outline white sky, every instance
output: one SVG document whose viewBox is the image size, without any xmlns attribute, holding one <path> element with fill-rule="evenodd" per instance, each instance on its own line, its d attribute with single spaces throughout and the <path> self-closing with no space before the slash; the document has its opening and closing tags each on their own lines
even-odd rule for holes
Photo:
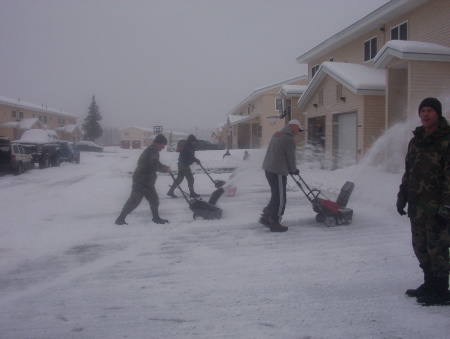
<svg viewBox="0 0 450 339">
<path fill-rule="evenodd" d="M 148 1 L 128 0 L 0 0 L 0 43 L 2 50 L 0 65 L 0 96 L 15 98 L 38 104 L 44 104 L 80 116 L 79 122 L 85 118 L 93 93 L 103 117 L 102 126 L 124 128 L 135 125 L 146 127 L 162 124 L 163 128 L 190 132 L 215 129 L 217 124 L 225 122 L 228 112 L 255 89 L 307 73 L 306 65 L 296 64 L 297 57 L 384 4 L 387 0 L 346 0 L 342 1 L 308 0 L 211 0 L 207 1 L 157 0 Z"/>
</svg>

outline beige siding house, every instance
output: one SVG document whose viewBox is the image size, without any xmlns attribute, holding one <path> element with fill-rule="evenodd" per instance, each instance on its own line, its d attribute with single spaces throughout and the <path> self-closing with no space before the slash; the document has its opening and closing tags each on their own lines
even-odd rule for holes
<svg viewBox="0 0 450 339">
<path fill-rule="evenodd" d="M 428 96 L 438 97 L 444 105 L 444 115 L 449 119 L 449 108 L 446 99 L 450 90 L 450 2 L 446 0 L 393 0 L 297 58 L 298 63 L 308 63 L 309 84 L 297 102 L 299 117 L 303 117 L 307 131 L 302 136 L 307 142 L 321 145 L 328 161 L 327 168 L 337 168 L 353 164 L 359 161 L 368 149 L 384 130 L 399 122 L 406 122 L 407 118 L 417 114 L 417 108 L 421 100 Z M 404 142 L 411 136 L 407 135 Z M 281 91 L 279 97 L 283 98 Z"/>
<path fill-rule="evenodd" d="M 60 139 L 70 141 L 80 141 L 81 132 L 76 126 L 76 122 L 78 117 L 60 110 L 49 108 L 44 105 L 39 105 L 23 101 L 20 99 L 13 99 L 0 97 L 0 135 L 5 136 L 13 140 L 19 139 L 25 130 L 34 128 L 55 130 L 63 128 L 63 133 L 58 132 Z"/>
<path fill-rule="evenodd" d="M 169 150 L 181 139 L 187 139 L 188 134 L 186 133 L 170 131 L 164 131 L 161 133 L 159 133 L 152 128 L 136 127 L 129 127 L 120 131 L 120 135 L 122 148 L 137 148 L 146 147 L 152 144 L 155 136 L 158 134 L 163 134 L 167 138 L 168 142 L 167 150 Z"/>
<path fill-rule="evenodd" d="M 308 81 L 307 76 L 301 76 L 270 85 L 256 90 L 236 106 L 229 112 L 227 120 L 222 129 L 222 139 L 229 149 L 253 149 L 267 146 L 273 133 L 282 128 L 290 118 L 290 113 L 283 116 L 278 95 L 282 87 L 286 85 L 306 85 Z"/>
</svg>

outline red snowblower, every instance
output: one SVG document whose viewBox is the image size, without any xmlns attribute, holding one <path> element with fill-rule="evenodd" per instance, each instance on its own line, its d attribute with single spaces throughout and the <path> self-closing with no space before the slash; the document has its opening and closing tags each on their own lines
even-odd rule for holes
<svg viewBox="0 0 450 339">
<path fill-rule="evenodd" d="M 290 175 L 311 203 L 314 211 L 317 213 L 316 217 L 316 221 L 320 223 L 325 223 L 326 226 L 331 227 L 338 225 L 347 225 L 351 224 L 353 215 L 353 210 L 346 207 L 351 194 L 354 188 L 354 183 L 347 181 L 343 186 L 336 202 L 334 202 L 328 199 L 317 189 L 310 189 L 309 187 L 300 175 L 298 175 L 299 181 L 292 174 Z"/>
</svg>

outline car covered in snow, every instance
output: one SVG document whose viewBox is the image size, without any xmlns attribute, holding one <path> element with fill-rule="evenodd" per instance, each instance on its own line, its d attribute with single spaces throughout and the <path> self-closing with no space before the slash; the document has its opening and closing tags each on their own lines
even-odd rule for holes
<svg viewBox="0 0 450 339">
<path fill-rule="evenodd" d="M 73 142 L 65 141 L 60 141 L 60 148 L 61 146 L 60 153 L 60 160 L 62 161 L 79 163 L 80 161 L 80 152 L 75 146 Z"/>
<path fill-rule="evenodd" d="M 55 167 L 60 165 L 60 144 L 58 136 L 56 132 L 51 130 L 35 129 L 31 129 L 24 132 L 18 142 L 25 147 L 28 153 L 32 155 L 34 162 L 39 164 L 40 169 L 46 168 L 51 166 Z"/>
</svg>

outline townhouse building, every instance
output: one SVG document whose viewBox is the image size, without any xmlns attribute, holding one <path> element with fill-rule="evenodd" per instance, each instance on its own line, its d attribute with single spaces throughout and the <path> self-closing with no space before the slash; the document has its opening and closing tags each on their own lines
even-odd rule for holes
<svg viewBox="0 0 450 339">
<path fill-rule="evenodd" d="M 297 58 L 298 63 L 308 65 L 308 86 L 303 88 L 296 105 L 298 110 L 292 115 L 305 123 L 306 131 L 301 136 L 305 142 L 321 145 L 327 160 L 327 167 L 331 169 L 347 166 L 359 162 L 368 149 L 383 132 L 397 123 L 410 123 L 418 126 L 417 108 L 422 99 L 429 96 L 436 97 L 443 103 L 444 116 L 449 118 L 450 68 L 450 2 L 446 0 L 393 0 L 318 45 Z M 278 97 L 291 106 L 295 95 L 289 98 L 286 91 L 280 91 Z M 405 147 L 412 135 L 408 133 L 405 137 Z"/>
<path fill-rule="evenodd" d="M 55 130 L 58 134 L 59 139 L 75 142 L 81 141 L 81 131 L 77 124 L 77 116 L 63 111 L 48 107 L 42 104 L 40 105 L 23 101 L 24 100 L 0 97 L 0 135 L 7 137 L 11 140 L 16 140 L 20 138 L 24 131 L 35 128 Z"/>
<path fill-rule="evenodd" d="M 227 145 L 228 149 L 253 149 L 267 146 L 273 133 L 282 128 L 291 117 L 291 112 L 282 108 L 281 101 L 278 97 L 280 90 L 283 86 L 299 86 L 308 84 L 308 77 L 303 75 L 257 89 L 237 105 L 229 112 L 226 123 L 220 128 L 221 134 L 221 140 Z M 294 107 L 294 111 L 298 110 Z"/>
</svg>

